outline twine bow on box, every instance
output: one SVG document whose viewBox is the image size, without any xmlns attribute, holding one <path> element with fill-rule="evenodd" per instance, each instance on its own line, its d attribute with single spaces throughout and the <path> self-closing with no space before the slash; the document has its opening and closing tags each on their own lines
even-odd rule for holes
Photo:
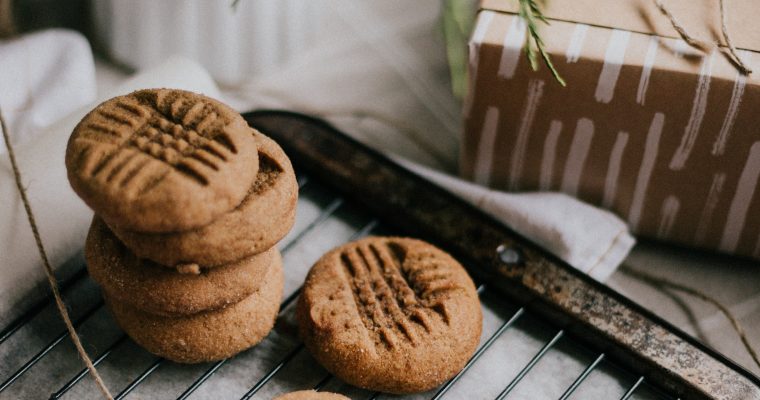
<svg viewBox="0 0 760 400">
<path fill-rule="evenodd" d="M 725 7 L 725 0 L 719 0 L 719 5 L 720 9 L 722 37 L 726 44 L 727 48 L 726 52 L 728 57 L 736 66 L 741 72 L 748 75 L 752 73 L 751 69 L 741 58 L 728 33 L 726 12 Z M 655 4 L 662 14 L 666 16 L 675 30 L 687 44 L 702 51 L 709 51 L 713 46 L 704 41 L 698 39 L 689 34 L 676 18 L 663 3 L 662 0 L 653 0 Z M 719 42 L 714 44 L 723 50 Z"/>
</svg>

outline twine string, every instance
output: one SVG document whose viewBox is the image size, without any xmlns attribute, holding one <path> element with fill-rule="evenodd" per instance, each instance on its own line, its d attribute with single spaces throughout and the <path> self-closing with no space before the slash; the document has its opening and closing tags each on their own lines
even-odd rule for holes
<svg viewBox="0 0 760 400">
<path fill-rule="evenodd" d="M 748 75 L 752 73 L 751 69 L 739 55 L 737 50 L 732 41 L 728 31 L 728 26 L 724 0 L 719 0 L 721 23 L 721 27 L 723 39 L 727 46 L 728 58 L 734 63 L 741 73 Z M 707 52 L 713 47 L 709 45 L 705 42 L 694 37 L 688 33 L 679 21 L 667 8 L 660 0 L 653 0 L 656 6 L 662 14 L 666 16 L 670 22 L 672 26 L 685 42 L 696 49 Z M 720 43 L 717 43 L 720 49 Z"/>
<path fill-rule="evenodd" d="M 666 16 L 670 22 L 672 26 L 685 42 L 691 46 L 700 50 L 704 51 L 708 51 L 711 47 L 707 43 L 696 38 L 690 35 L 680 23 L 678 19 L 665 7 L 661 0 L 654 0 L 655 4 L 662 14 Z"/>
<path fill-rule="evenodd" d="M 753 72 L 746 63 L 742 59 L 739 55 L 728 33 L 726 12 L 725 11 L 725 0 L 720 0 L 719 3 L 720 7 L 721 21 L 722 34 L 733 60 L 739 68 L 744 74 L 750 74 Z"/>
<path fill-rule="evenodd" d="M 632 268 L 627 265 L 622 265 L 621 271 L 631 276 L 647 283 L 659 289 L 673 289 L 688 294 L 713 305 L 729 320 L 734 330 L 738 335 L 743 345 L 757 366 L 760 368 L 760 358 L 756 350 L 749 340 L 740 322 L 728 308 L 724 304 L 713 297 L 701 291 L 685 285 L 660 277 L 649 274 Z"/>
<path fill-rule="evenodd" d="M 13 20 L 13 4 L 12 0 L 0 0 L 0 38 L 9 37 L 16 33 L 16 27 Z"/>
<path fill-rule="evenodd" d="M 105 398 L 109 400 L 113 400 L 113 397 L 106 386 L 103 380 L 97 371 L 91 359 L 84 348 L 71 320 L 65 304 L 61 296 L 55 276 L 44 247 L 28 197 L 22 183 L 21 174 L 17 162 L 6 124 L 0 108 L 0 128 L 2 129 L 3 137 L 10 161 L 16 185 L 24 207 L 35 241 L 40 256 L 43 264 L 45 273 L 59 312 L 69 333 L 69 336 L 74 344 L 79 355 L 84 362 L 91 375 Z"/>
</svg>

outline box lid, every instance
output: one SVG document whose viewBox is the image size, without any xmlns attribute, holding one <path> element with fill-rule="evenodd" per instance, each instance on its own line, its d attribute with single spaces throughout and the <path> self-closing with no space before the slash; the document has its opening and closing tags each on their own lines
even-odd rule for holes
<svg viewBox="0 0 760 400">
<path fill-rule="evenodd" d="M 653 0 L 546 0 L 543 8 L 544 14 L 548 19 L 567 21 L 675 38 L 679 37 L 668 19 L 659 10 Z M 720 6 L 718 0 L 701 1 L 689 0 L 662 0 L 663 3 L 690 35 L 705 42 L 718 42 L 725 46 L 721 32 Z M 760 51 L 760 4 L 755 0 L 725 0 L 728 31 L 735 46 L 744 50 Z M 516 13 L 519 9 L 518 0 L 481 0 L 481 9 L 512 13 Z"/>
</svg>

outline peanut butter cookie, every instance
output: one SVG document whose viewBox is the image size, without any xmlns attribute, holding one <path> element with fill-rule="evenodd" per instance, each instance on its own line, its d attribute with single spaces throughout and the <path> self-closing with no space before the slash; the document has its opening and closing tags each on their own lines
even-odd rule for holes
<svg viewBox="0 0 760 400">
<path fill-rule="evenodd" d="M 317 392 L 313 390 L 304 390 L 288 393 L 277 397 L 273 400 L 349 400 L 349 398 L 339 394 L 328 392 Z"/>
<path fill-rule="evenodd" d="M 476 348 L 481 334 L 482 318 L 480 304 L 474 284 L 462 266 L 445 252 L 420 240 L 392 237 L 370 237 L 338 247 L 322 257 L 309 272 L 297 308 L 299 330 L 306 347 L 321 364 L 336 376 L 351 384 L 367 389 L 393 393 L 421 392 L 433 388 L 455 375 L 465 364 Z"/>
<path fill-rule="evenodd" d="M 298 193 L 298 187 L 293 169 L 288 158 L 277 143 L 257 131 L 251 133 L 257 144 L 259 155 L 259 168 L 255 181 L 249 188 L 248 194 L 241 204 L 232 211 L 220 216 L 210 224 L 198 229 L 181 232 L 157 234 L 149 234 L 124 230 L 117 227 L 111 227 L 115 234 L 139 257 L 150 259 L 162 265 L 173 267 L 178 264 L 195 263 L 208 267 L 227 264 L 266 250 L 274 245 L 288 233 L 294 223 Z"/>
<path fill-rule="evenodd" d="M 203 311 L 218 309 L 240 301 L 254 292 L 259 288 L 267 270 L 275 264 L 280 265 L 282 261 L 278 250 L 273 248 L 265 252 L 231 264 L 209 270 L 200 270 L 195 273 L 181 273 L 138 258 L 125 247 L 99 218 L 94 217 L 86 242 L 85 249 L 88 270 L 91 276 L 112 299 L 153 314 L 170 316 L 194 314 Z"/>
<path fill-rule="evenodd" d="M 75 128 L 69 140 L 66 153 L 66 165 L 71 186 L 84 201 L 112 227 L 143 232 L 172 232 L 198 228 L 210 223 L 219 216 L 237 207 L 246 196 L 258 172 L 258 159 L 255 141 L 246 122 L 237 112 L 217 101 L 201 95 L 181 90 L 161 89 L 147 89 L 111 99 L 101 104 L 85 116 Z"/>
<path fill-rule="evenodd" d="M 277 316 L 284 283 L 283 270 L 281 264 L 274 263 L 267 271 L 257 290 L 252 294 L 241 301 L 221 309 L 203 312 L 187 316 L 173 317 L 161 316 L 145 312 L 112 298 L 106 292 L 104 298 L 116 321 L 133 340 L 150 352 L 179 363 L 196 363 L 214 361 L 230 357 L 257 344 L 267 335 L 274 325 Z"/>
</svg>

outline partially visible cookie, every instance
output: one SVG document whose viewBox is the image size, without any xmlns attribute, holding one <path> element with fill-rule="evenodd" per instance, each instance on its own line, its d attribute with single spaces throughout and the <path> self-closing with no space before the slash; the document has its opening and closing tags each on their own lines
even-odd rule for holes
<svg viewBox="0 0 760 400">
<path fill-rule="evenodd" d="M 350 399 L 342 395 L 336 393 L 326 392 L 317 392 L 313 390 L 303 390 L 285 394 L 277 397 L 272 400 L 348 400 Z"/>
<path fill-rule="evenodd" d="M 101 104 L 85 116 L 75 128 L 69 140 L 66 153 L 66 165 L 70 183 L 80 197 L 111 226 L 142 232 L 171 232 L 197 228 L 211 223 L 214 219 L 238 206 L 247 194 L 258 170 L 256 143 L 245 120 L 236 112 L 220 102 L 192 92 L 170 89 L 147 89 L 111 99 Z"/>
<path fill-rule="evenodd" d="M 294 223 L 298 193 L 298 187 L 293 169 L 288 158 L 277 143 L 257 131 L 252 131 L 251 135 L 257 141 L 259 154 L 259 170 L 255 181 L 249 189 L 248 195 L 239 206 L 232 211 L 220 216 L 212 223 L 199 229 L 182 232 L 159 234 L 149 234 L 124 230 L 117 227 L 111 227 L 115 234 L 139 257 L 150 259 L 162 265 L 169 266 L 191 262 L 210 267 L 226 264 L 263 251 L 273 246 L 288 233 Z"/>
<path fill-rule="evenodd" d="M 258 289 L 268 269 L 274 265 L 281 265 L 282 261 L 278 250 L 274 248 L 259 254 L 234 263 L 210 270 L 202 269 L 199 274 L 183 273 L 157 265 L 152 262 L 140 259 L 129 251 L 113 234 L 97 215 L 93 220 L 85 245 L 85 253 L 89 274 L 113 300 L 125 303 L 144 311 L 161 315 L 186 315 L 221 308 L 240 301 Z"/>
<path fill-rule="evenodd" d="M 297 308 L 299 331 L 308 350 L 322 365 L 336 376 L 353 385 L 367 389 L 393 393 L 421 392 L 435 387 L 455 375 L 465 364 L 476 348 L 481 334 L 482 318 L 480 304 L 474 284 L 462 266 L 445 252 L 425 242 L 413 239 L 390 237 L 370 237 L 341 246 L 324 255 L 312 268 L 307 277 Z"/>
<path fill-rule="evenodd" d="M 277 316 L 284 283 L 283 270 L 281 264 L 275 264 L 269 268 L 257 291 L 239 302 L 218 310 L 203 312 L 188 316 L 168 317 L 147 313 L 112 298 L 106 293 L 104 297 L 116 321 L 133 340 L 150 352 L 173 361 L 183 363 L 198 363 L 218 360 L 230 357 L 257 344 L 267 335 L 274 325 Z"/>
</svg>

